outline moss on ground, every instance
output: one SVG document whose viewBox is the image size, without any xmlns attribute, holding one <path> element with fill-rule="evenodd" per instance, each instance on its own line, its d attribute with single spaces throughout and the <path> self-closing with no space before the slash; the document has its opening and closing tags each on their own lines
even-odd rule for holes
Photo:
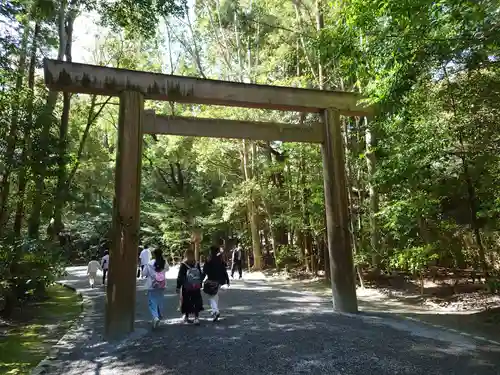
<svg viewBox="0 0 500 375">
<path fill-rule="evenodd" d="M 59 285 L 54 285 L 48 288 L 48 298 L 41 302 L 28 304 L 14 317 L 14 321 L 10 322 L 9 326 L 0 328 L 0 374 L 28 374 L 42 360 L 47 356 L 50 350 L 66 332 L 79 315 L 81 311 L 81 298 L 71 290 Z"/>
</svg>

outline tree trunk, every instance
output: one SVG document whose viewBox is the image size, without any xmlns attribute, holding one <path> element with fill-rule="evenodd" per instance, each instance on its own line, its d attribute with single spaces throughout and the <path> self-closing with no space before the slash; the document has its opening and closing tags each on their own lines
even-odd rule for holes
<svg viewBox="0 0 500 375">
<path fill-rule="evenodd" d="M 305 233 L 304 239 L 304 243 L 306 250 L 309 255 L 310 265 L 310 272 L 311 272 L 315 275 L 317 274 L 318 268 L 318 260 L 315 253 L 313 245 L 312 237 L 309 229 L 307 229 Z"/>
<path fill-rule="evenodd" d="M 271 257 L 270 251 L 272 245 L 271 234 L 269 226 L 267 222 L 264 223 L 263 234 L 263 239 L 265 254 L 265 260 L 263 263 L 263 267 L 268 267 L 272 266 L 271 261 L 270 263 Z"/>
<path fill-rule="evenodd" d="M 47 171 L 47 159 L 51 126 L 53 121 L 53 114 L 58 98 L 58 91 L 49 91 L 47 98 L 45 109 L 37 121 L 43 123 L 39 141 L 39 150 L 36 154 L 33 168 L 35 184 L 35 191 L 31 213 L 28 223 L 28 236 L 31 238 L 38 238 L 41 216 L 42 206 L 47 197 L 45 195 L 44 182 Z M 61 2 L 59 7 L 58 22 L 59 37 L 58 60 L 63 60 L 66 50 L 67 39 L 65 34 L 65 16 L 66 12 L 65 3 Z"/>
<path fill-rule="evenodd" d="M 206 79 L 207 78 L 204 72 L 204 70 L 201 63 L 201 58 L 198 44 L 197 42 L 189 15 L 189 10 L 186 2 L 185 11 L 185 13 L 191 37 L 193 44 L 193 56 L 194 62 L 196 66 L 201 77 Z"/>
<path fill-rule="evenodd" d="M 468 202 L 471 224 L 476 243 L 478 250 L 479 260 L 483 271 L 488 272 L 488 265 L 485 253 L 485 250 L 481 236 L 478 220 L 477 213 L 477 209 L 476 196 L 474 184 L 471 177 L 467 160 L 465 154 L 462 157 L 462 163 L 464 175 L 467 187 L 467 192 Z M 463 147 L 463 143 L 461 139 L 460 141 Z"/>
<path fill-rule="evenodd" d="M 250 192 L 250 196 L 247 202 L 248 218 L 251 233 L 253 254 L 254 256 L 254 270 L 262 270 L 262 256 L 260 242 L 258 217 L 255 205 L 253 192 Z M 243 140 L 243 169 L 245 180 L 249 181 L 253 179 L 251 167 L 249 160 L 249 156 L 248 143 L 246 140 Z"/>
<path fill-rule="evenodd" d="M 24 208 L 25 194 L 27 183 L 28 157 L 31 151 L 31 132 L 34 126 L 33 125 L 34 97 L 35 99 L 34 91 L 35 71 L 37 59 L 36 55 L 38 47 L 38 39 L 41 29 L 40 23 L 36 21 L 33 37 L 30 55 L 30 61 L 28 77 L 28 88 L 29 90 L 27 108 L 27 116 L 25 124 L 24 142 L 21 157 L 21 167 L 18 178 L 18 187 L 15 218 L 14 225 L 14 235 L 17 239 L 21 236 L 21 232 L 24 216 Z"/>
<path fill-rule="evenodd" d="M 200 262 L 201 247 L 202 233 L 200 229 L 198 228 L 193 228 L 191 232 L 191 240 L 193 244 L 193 248 L 195 255 L 195 261 Z"/>
<path fill-rule="evenodd" d="M 243 65 L 243 60 L 241 54 L 241 48 L 240 35 L 238 26 L 239 26 L 237 9 L 236 11 L 235 9 L 234 16 L 234 28 L 236 41 L 237 53 L 237 58 L 239 69 L 239 76 L 240 82 L 244 82 Z"/>
<path fill-rule="evenodd" d="M 63 228 L 62 215 L 62 211 L 67 198 L 69 186 L 67 183 L 67 150 L 69 122 L 69 116 L 71 101 L 71 93 L 63 93 L 63 106 L 60 125 L 59 142 L 59 152 L 57 178 L 57 183 L 54 206 L 54 211 L 53 215 L 54 219 L 54 235 L 57 236 Z M 71 62 L 72 60 L 72 42 L 73 26 L 75 15 L 73 12 L 69 12 L 65 22 L 66 47 L 65 50 L 66 61 Z"/>
<path fill-rule="evenodd" d="M 301 260 L 303 267 L 306 267 L 305 268 L 308 273 L 310 269 L 309 265 L 308 256 L 306 249 L 304 237 L 304 231 L 300 228 L 297 232 L 296 239 L 296 243 L 297 243 L 300 250 L 300 254 Z"/>
<path fill-rule="evenodd" d="M 323 6 L 322 0 L 316 0 L 316 27 L 319 34 L 324 27 Z M 322 63 L 321 49 L 318 49 L 318 85 L 321 90 L 325 89 L 324 75 Z"/>
<path fill-rule="evenodd" d="M 348 120 L 344 118 L 344 140 L 346 156 L 346 160 L 347 170 L 346 168 L 347 176 L 348 196 L 350 216 L 350 227 L 352 246 L 354 255 L 358 254 L 359 250 L 358 238 L 357 234 L 359 233 L 356 224 L 360 215 L 360 205 L 359 200 L 356 208 L 354 201 L 353 188 L 355 188 L 359 193 L 359 187 L 357 181 L 353 176 L 351 165 L 349 161 L 349 156 L 354 148 L 351 141 L 350 141 L 352 137 L 349 137 L 349 131 Z M 356 273 L 359 279 L 361 287 L 364 287 L 364 283 L 362 278 L 361 265 L 355 264 Z M 354 149 L 355 155 L 359 153 L 360 150 Z M 340 88 L 344 89 L 343 84 Z"/>
<path fill-rule="evenodd" d="M 277 249 L 276 236 L 273 229 L 273 223 L 271 211 L 268 204 L 265 202 L 263 202 L 265 213 L 267 216 L 267 221 L 265 229 L 266 235 L 266 236 L 269 235 L 270 239 L 268 242 L 267 254 L 269 257 L 269 244 L 273 254 L 274 259 L 276 262 L 276 253 Z"/>
<path fill-rule="evenodd" d="M 299 245 L 303 249 L 302 251 L 305 257 L 306 272 L 315 272 L 315 267 L 314 265 L 315 261 L 312 252 L 312 240 L 310 232 L 310 215 L 308 207 L 308 200 L 311 194 L 310 190 L 307 185 L 305 159 L 303 146 L 301 146 L 300 165 L 299 169 L 300 177 L 301 201 L 302 226 L 301 231 L 303 241 L 299 241 Z"/>
<path fill-rule="evenodd" d="M 221 23 L 220 10 L 220 6 L 219 1 L 215 1 L 217 16 L 218 26 L 216 26 L 208 2 L 203 2 L 209 18 L 209 21 L 218 44 L 220 53 L 222 55 L 222 59 L 226 67 L 229 71 L 231 68 L 230 58 L 229 56 L 230 54 L 227 41 L 225 35 L 225 31 Z M 230 78 L 226 73 L 226 79 L 230 81 Z"/>
<path fill-rule="evenodd" d="M 328 243 L 327 234 L 326 231 L 322 242 L 323 248 L 323 252 L 325 268 L 325 276 L 327 280 L 331 281 L 331 264 L 330 253 Z M 316 29 L 319 34 L 324 27 L 324 20 L 322 2 L 321 0 L 316 0 Z M 322 62 L 321 55 L 319 55 L 318 62 L 318 86 L 321 91 L 325 89 L 324 75 Z M 324 222 L 326 227 L 327 223 L 326 210 L 325 211 Z M 326 198 L 325 200 L 325 207 L 326 205 Z"/>
<path fill-rule="evenodd" d="M 248 204 L 250 225 L 252 240 L 252 245 L 254 258 L 254 262 L 253 269 L 256 270 L 262 270 L 262 256 L 260 240 L 258 216 L 256 212 L 256 208 L 252 199 Z"/>
<path fill-rule="evenodd" d="M 374 184 L 373 180 L 376 168 L 376 158 L 374 152 L 374 148 L 376 144 L 375 137 L 366 117 L 365 118 L 365 127 L 366 149 L 366 156 L 368 176 L 369 204 L 370 208 L 369 218 L 370 226 L 370 245 L 372 253 L 372 267 L 378 270 L 380 263 L 380 232 L 377 218 L 376 216 L 379 210 L 379 197 L 378 192 Z"/>
<path fill-rule="evenodd" d="M 200 262 L 200 260 L 201 246 L 199 242 L 195 242 L 194 245 L 195 260 L 198 262 Z"/>
<path fill-rule="evenodd" d="M 0 179 L 0 235 L 2 233 L 8 218 L 7 209 L 7 203 L 10 191 L 10 179 L 13 166 L 14 156 L 18 135 L 19 119 L 20 105 L 21 99 L 20 92 L 22 88 L 25 74 L 27 53 L 28 40 L 30 31 L 29 22 L 26 22 L 24 26 L 17 72 L 15 92 L 14 96 L 12 99 L 12 116 L 9 130 L 6 141 L 7 147 L 6 147 L 4 163 L 5 169 Z"/>
<path fill-rule="evenodd" d="M 331 274 L 330 263 L 329 250 L 327 245 L 326 232 L 320 236 L 318 239 L 318 244 L 319 248 L 323 255 L 324 261 L 324 267 L 326 281 L 327 280 L 331 282 Z M 325 218 L 325 224 L 326 222 L 326 216 Z"/>
<path fill-rule="evenodd" d="M 300 2 L 298 0 L 294 0 L 296 1 L 293 1 L 294 5 L 294 8 L 296 17 L 297 27 L 299 31 L 299 39 L 301 43 L 304 55 L 304 57 L 314 79 L 314 80 L 319 82 L 315 69 L 311 61 L 307 52 L 307 49 L 304 37 L 303 38 L 304 33 L 302 31 L 302 20 L 299 7 Z"/>
</svg>

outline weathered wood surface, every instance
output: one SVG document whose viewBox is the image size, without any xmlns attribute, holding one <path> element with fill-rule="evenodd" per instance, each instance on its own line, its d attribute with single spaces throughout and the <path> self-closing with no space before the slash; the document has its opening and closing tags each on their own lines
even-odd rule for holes
<svg viewBox="0 0 500 375">
<path fill-rule="evenodd" d="M 349 225 L 348 206 L 344 151 L 341 131 L 340 116 L 339 112 L 328 108 L 324 113 L 324 141 L 322 148 L 324 182 L 325 205 L 327 228 L 327 238 L 329 254 L 333 303 L 334 309 L 339 312 L 356 313 L 358 309 L 356 293 L 355 277 Z"/>
<path fill-rule="evenodd" d="M 155 115 L 153 111 L 145 111 L 144 133 L 149 134 L 166 134 L 188 136 L 240 139 L 262 140 L 271 141 L 298 142 L 321 143 L 323 139 L 323 123 L 311 123 L 307 125 L 299 125 L 280 123 L 258 122 L 232 120 L 168 116 L 163 116 Z"/>
<path fill-rule="evenodd" d="M 342 115 L 355 116 L 371 115 L 371 109 L 360 103 L 362 97 L 356 93 L 307 89 L 250 84 L 194 78 L 120 69 L 45 59 L 44 64 L 45 82 L 49 89 L 68 92 L 116 96 L 125 91 L 135 91 L 143 93 L 146 99 L 164 100 L 188 103 L 206 104 L 305 112 L 320 112 L 324 108 L 336 108 Z"/>
<path fill-rule="evenodd" d="M 140 192 L 142 149 L 142 134 L 144 99 L 142 94 L 137 92 L 124 92 L 120 97 L 120 104 L 117 154 L 115 176 L 115 196 L 113 214 L 112 242 L 110 252 L 109 274 L 106 301 L 106 309 L 105 332 L 108 337 L 118 337 L 133 331 L 135 315 L 136 278 L 139 238 Z"/>
</svg>

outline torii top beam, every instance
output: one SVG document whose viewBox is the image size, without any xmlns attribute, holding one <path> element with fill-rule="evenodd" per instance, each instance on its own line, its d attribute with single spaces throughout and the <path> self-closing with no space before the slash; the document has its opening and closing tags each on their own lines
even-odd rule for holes
<svg viewBox="0 0 500 375">
<path fill-rule="evenodd" d="M 44 70 L 45 82 L 50 90 L 111 96 L 116 96 L 125 91 L 141 91 L 147 99 L 192 103 L 242 107 L 304 112 L 319 112 L 327 108 L 336 108 L 341 114 L 349 116 L 371 116 L 371 108 L 358 103 L 362 98 L 359 94 L 348 92 L 307 89 L 241 83 L 203 79 L 113 68 L 84 64 L 44 59 Z"/>
</svg>

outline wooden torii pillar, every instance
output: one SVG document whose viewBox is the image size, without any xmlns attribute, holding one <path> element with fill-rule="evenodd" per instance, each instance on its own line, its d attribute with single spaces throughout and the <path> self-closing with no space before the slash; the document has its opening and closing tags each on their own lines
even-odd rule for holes
<svg viewBox="0 0 500 375">
<path fill-rule="evenodd" d="M 118 136 L 115 175 L 115 198 L 113 202 L 112 243 L 110 254 L 109 273 L 106 297 L 105 334 L 111 338 L 119 336 L 123 333 L 132 332 L 134 328 L 136 297 L 136 280 L 140 223 L 140 192 L 141 178 L 143 125 L 144 109 L 144 97 L 142 93 L 134 91 L 123 91 L 120 95 L 120 101 L 118 125 Z"/>
<path fill-rule="evenodd" d="M 337 109 L 327 109 L 323 111 L 324 129 L 324 139 L 321 146 L 323 164 L 324 186 L 327 238 L 329 251 L 332 293 L 332 297 L 334 309 L 340 312 L 354 313 L 358 311 L 354 268 L 351 239 L 349 228 L 349 208 L 347 190 L 343 139 L 341 131 L 340 114 Z"/>
<path fill-rule="evenodd" d="M 45 83 L 50 90 L 120 97 L 120 106 L 113 217 L 113 234 L 110 258 L 109 280 L 107 289 L 105 330 L 108 337 L 120 336 L 133 331 L 135 318 L 136 270 L 139 230 L 142 133 L 231 138 L 293 142 L 319 143 L 322 147 L 327 234 L 331 273 L 333 306 L 336 311 L 354 313 L 358 312 L 349 225 L 344 150 L 341 137 L 340 115 L 353 116 L 371 115 L 371 109 L 359 104 L 361 97 L 354 93 L 237 83 L 126 70 L 45 59 L 44 64 Z M 229 120 L 157 116 L 152 112 L 144 111 L 144 99 L 291 111 L 320 113 L 324 121 L 307 125 Z"/>
</svg>

